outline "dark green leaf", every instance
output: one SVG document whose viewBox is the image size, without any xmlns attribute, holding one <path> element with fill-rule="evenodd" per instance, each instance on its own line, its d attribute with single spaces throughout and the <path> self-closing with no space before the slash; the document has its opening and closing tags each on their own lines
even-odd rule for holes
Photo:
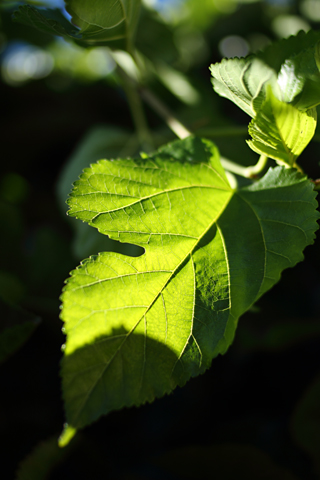
<svg viewBox="0 0 320 480">
<path fill-rule="evenodd" d="M 66 7 L 72 18 L 73 25 L 64 17 L 60 10 L 51 10 L 38 8 L 28 5 L 20 6 L 13 16 L 13 20 L 38 29 L 45 33 L 61 36 L 74 39 L 78 43 L 84 46 L 106 45 L 112 48 L 120 48 L 131 51 L 131 43 L 135 30 L 139 15 L 141 0 L 93 0 L 66 0 Z"/>
<path fill-rule="evenodd" d="M 105 45 L 131 51 L 131 43 L 138 20 L 142 0 L 66 0 L 66 7 L 72 18 L 72 22 L 80 28 L 80 33 L 85 44 L 90 45 Z"/>
<path fill-rule="evenodd" d="M 57 10 L 40 9 L 29 5 L 20 6 L 20 7 L 13 15 L 13 20 L 35 28 L 45 33 L 50 34 L 77 39 L 80 39 L 79 30 L 74 27 L 63 15 L 60 10 L 56 9 Z"/>
</svg>

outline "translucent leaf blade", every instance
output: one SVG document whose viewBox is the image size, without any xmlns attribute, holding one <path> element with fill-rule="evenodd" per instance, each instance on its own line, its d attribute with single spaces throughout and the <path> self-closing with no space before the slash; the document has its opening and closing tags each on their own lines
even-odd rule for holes
<svg viewBox="0 0 320 480">
<path fill-rule="evenodd" d="M 221 280 L 210 287 L 212 295 L 216 292 L 209 305 L 205 295 L 195 307 L 196 281 L 192 253 L 199 241 L 223 209 L 232 193 L 218 159 L 218 153 L 214 146 L 196 139 L 189 139 L 159 152 L 148 160 L 132 161 L 101 162 L 85 172 L 75 187 L 74 195 L 69 200 L 71 214 L 84 218 L 104 232 L 113 235 L 122 221 L 124 229 L 118 233 L 120 238 L 134 239 L 145 248 L 146 254 L 136 259 L 116 254 L 104 253 L 85 262 L 70 279 L 63 295 L 64 307 L 62 311 L 67 313 L 66 331 L 68 335 L 63 372 L 67 404 L 72 405 L 68 423 L 78 427 L 86 424 L 107 411 L 127 405 L 140 404 L 169 392 L 178 384 L 182 385 L 191 374 L 207 368 L 211 352 L 223 334 L 227 320 L 228 296 L 227 268 L 221 237 L 215 228 L 213 243 L 216 247 L 215 268 L 221 270 Z M 79 381 L 84 382 L 86 367 L 81 362 L 88 357 L 93 363 L 89 368 L 87 383 L 93 382 L 92 390 L 101 399 L 101 384 L 108 381 L 109 375 L 119 377 L 118 387 L 113 379 L 114 387 L 103 410 L 96 408 L 95 394 L 88 399 L 78 395 Z M 211 330 L 199 345 L 194 336 L 195 310 L 201 330 L 208 328 L 202 319 L 204 313 L 216 303 L 219 307 L 211 314 L 221 318 Z M 203 189 L 213 198 L 210 204 L 199 205 L 198 219 L 194 214 L 194 205 L 203 195 Z M 111 205 L 113 216 L 102 214 L 97 216 L 95 208 L 108 208 L 105 203 Z M 102 345 L 102 352 L 107 342 L 109 348 L 97 364 L 97 345 Z M 197 277 L 207 284 L 210 277 L 199 270 Z M 117 375 L 123 361 L 128 366 L 122 376 Z M 88 293 L 87 299 L 78 300 L 84 287 Z M 92 306 L 96 302 L 100 303 L 99 311 L 93 313 Z M 106 193 L 105 197 L 96 196 L 103 186 Z M 180 161 L 187 153 L 190 160 L 184 164 Z M 87 413 L 93 401 L 91 416 Z M 119 197 L 115 209 L 114 196 Z M 190 233 L 190 222 L 194 229 Z M 202 349 L 207 350 L 204 357 Z"/>
<path fill-rule="evenodd" d="M 249 146 L 256 152 L 274 159 L 281 163 L 291 166 L 293 166 L 297 158 L 302 152 L 311 140 L 315 132 L 317 115 L 315 109 L 304 112 L 290 105 L 280 101 L 274 96 L 270 90 L 267 98 L 256 117 L 249 125 L 249 134 L 252 136 L 252 140 L 248 141 Z"/>
<path fill-rule="evenodd" d="M 271 84 L 276 92 L 278 89 L 275 72 L 260 60 L 252 56 L 244 58 L 238 58 L 224 59 L 219 63 L 211 65 L 210 69 L 212 76 L 212 81 L 214 89 L 219 95 L 227 98 L 232 101 L 249 115 L 254 117 L 265 97 L 265 89 L 267 84 Z"/>
<path fill-rule="evenodd" d="M 67 339 L 62 367 L 63 387 L 68 425 L 77 430 L 106 413 L 124 406 L 137 405 L 161 396 L 207 369 L 216 355 L 224 353 L 232 342 L 239 317 L 269 288 L 278 281 L 282 270 L 302 259 L 302 250 L 313 241 L 317 217 L 315 195 L 308 180 L 281 167 L 270 171 L 266 177 L 247 189 L 233 191 L 227 183 L 216 148 L 211 142 L 193 137 L 177 142 L 141 160 L 102 161 L 87 169 L 76 184 L 69 200 L 70 212 L 105 233 L 123 241 L 133 241 L 145 248 L 145 254 L 135 258 L 106 252 L 85 261 L 71 275 L 62 295 L 63 305 L 62 313 Z"/>
<path fill-rule="evenodd" d="M 301 32 L 297 35 L 274 43 L 259 53 L 243 58 L 236 58 L 224 59 L 219 63 L 210 66 L 213 86 L 218 94 L 231 100 L 249 115 L 255 117 L 266 97 L 266 87 L 271 86 L 274 95 L 281 101 L 295 105 L 300 110 L 305 111 L 316 106 L 320 103 L 319 43 L 320 39 L 319 32 L 311 31 L 307 33 Z"/>
</svg>

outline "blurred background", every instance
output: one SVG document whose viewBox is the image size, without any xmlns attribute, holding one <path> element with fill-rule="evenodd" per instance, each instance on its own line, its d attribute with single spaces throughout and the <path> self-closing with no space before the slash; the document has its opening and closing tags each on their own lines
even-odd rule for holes
<svg viewBox="0 0 320 480">
<path fill-rule="evenodd" d="M 57 442 L 64 420 L 59 377 L 60 348 L 64 341 L 59 318 L 59 299 L 64 281 L 82 259 L 103 250 L 121 251 L 121 247 L 80 222 L 67 217 L 65 200 L 82 169 L 100 158 L 121 158 L 138 154 L 141 149 L 114 57 L 128 73 L 132 67 L 126 56 L 103 47 L 85 48 L 12 21 L 12 14 L 23 2 L 1 0 L 0 5 L 0 74 L 1 154 L 0 203 L 1 232 L 0 301 L 0 359 L 1 365 L 0 422 L 3 441 L 1 468 L 2 479 L 32 480 L 133 479 L 292 479 L 310 480 L 320 478 L 320 265 L 319 240 L 305 251 L 305 261 L 283 273 L 281 282 L 263 297 L 253 309 L 241 318 L 235 341 L 227 354 L 214 360 L 211 369 L 172 394 L 149 405 L 112 413 L 81 432 L 66 449 L 58 449 Z M 257 157 L 246 145 L 248 117 L 229 101 L 218 97 L 211 88 L 209 66 L 223 57 L 245 56 L 282 37 L 320 27 L 320 0 L 144 0 L 136 36 L 136 46 L 142 63 L 147 66 L 144 81 L 148 88 L 169 107 L 190 131 L 212 139 L 218 145 L 222 155 L 244 165 L 255 164 Z M 174 135 L 155 112 L 145 103 L 144 107 L 154 147 L 174 139 Z M 299 163 L 312 178 L 319 178 L 320 130 L 303 154 Z M 63 0 L 47 0 L 30 4 L 62 9 L 68 19 Z"/>
</svg>

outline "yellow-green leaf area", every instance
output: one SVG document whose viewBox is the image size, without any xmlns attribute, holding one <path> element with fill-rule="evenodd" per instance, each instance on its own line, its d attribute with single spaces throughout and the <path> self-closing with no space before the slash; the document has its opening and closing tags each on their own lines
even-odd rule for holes
<svg viewBox="0 0 320 480">
<path fill-rule="evenodd" d="M 248 142 L 249 146 L 256 152 L 274 159 L 281 164 L 293 166 L 296 160 L 311 140 L 314 134 L 316 126 L 317 118 L 316 110 L 312 109 L 305 111 L 299 110 L 293 106 L 277 99 L 270 89 L 268 89 L 268 94 L 266 99 L 256 116 L 249 125 L 249 132 L 252 137 Z"/>
<path fill-rule="evenodd" d="M 178 385 L 182 386 L 188 379 L 205 371 L 215 356 L 226 351 L 232 342 L 239 317 L 267 290 L 279 280 L 281 271 L 301 260 L 303 248 L 313 241 L 317 217 L 315 197 L 310 182 L 294 171 L 278 166 L 257 183 L 237 191 L 231 189 L 220 161 L 218 150 L 212 142 L 194 136 L 171 144 L 140 159 L 103 160 L 86 169 L 75 184 L 68 201 L 70 214 L 86 222 L 112 238 L 142 246 L 145 252 L 137 258 L 110 252 L 104 252 L 83 261 L 67 281 L 62 296 L 62 318 L 67 339 L 62 364 L 63 391 L 68 427 L 72 432 L 92 422 L 102 415 L 125 406 L 140 405 L 170 392 Z"/>
</svg>

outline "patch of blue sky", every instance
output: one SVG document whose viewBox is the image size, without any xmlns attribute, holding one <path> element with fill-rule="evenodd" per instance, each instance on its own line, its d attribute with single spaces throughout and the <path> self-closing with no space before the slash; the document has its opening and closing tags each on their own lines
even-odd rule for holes
<svg viewBox="0 0 320 480">
<path fill-rule="evenodd" d="M 185 0 L 154 0 L 154 8 L 161 11 L 165 10 L 169 8 L 174 8 L 178 7 L 185 2 L 183 1 Z"/>
</svg>

